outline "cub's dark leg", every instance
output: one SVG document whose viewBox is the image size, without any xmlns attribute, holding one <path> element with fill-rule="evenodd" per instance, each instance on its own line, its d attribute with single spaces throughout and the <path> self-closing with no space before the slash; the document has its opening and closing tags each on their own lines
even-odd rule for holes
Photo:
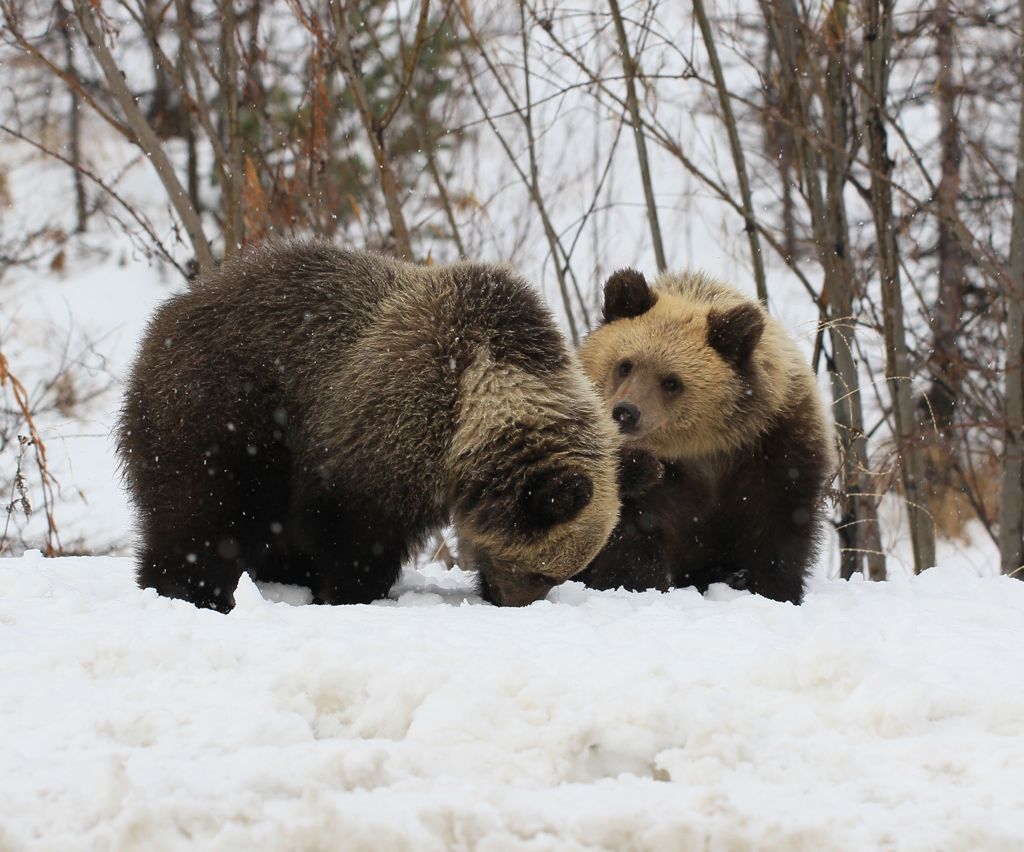
<svg viewBox="0 0 1024 852">
<path fill-rule="evenodd" d="M 806 542 L 797 537 L 788 536 L 782 541 L 776 542 L 770 547 L 766 547 L 758 559 L 754 560 L 746 572 L 747 588 L 753 592 L 775 600 L 800 604 L 804 594 L 804 580 L 806 575 L 809 549 Z"/>
<path fill-rule="evenodd" d="M 620 520 L 602 550 L 584 571 L 573 578 L 597 589 L 613 589 L 621 587 L 635 592 L 652 588 L 666 591 L 669 584 L 662 538 L 658 530 L 657 515 L 643 498 L 651 491 L 658 488 L 664 475 L 664 466 L 651 451 L 638 448 L 623 448 L 619 455 L 619 490 L 623 501 Z"/>
<path fill-rule="evenodd" d="M 399 576 L 401 567 L 413 538 L 407 525 L 397 523 L 378 507 L 357 498 L 347 498 L 341 493 L 307 495 L 296 501 L 288 517 L 289 572 L 295 582 L 308 584 L 317 603 L 332 604 L 368 603 L 385 598 Z"/>
<path fill-rule="evenodd" d="M 741 551 L 749 555 L 740 567 L 745 569 L 747 586 L 752 592 L 777 600 L 800 604 L 803 599 L 805 578 L 817 553 L 821 531 L 821 487 L 818 481 L 797 475 L 800 469 L 792 467 L 793 476 L 784 480 L 769 478 L 757 498 L 764 510 L 757 523 L 750 523 L 739 538 Z"/>
<path fill-rule="evenodd" d="M 754 593 L 776 600 L 799 604 L 803 598 L 803 581 L 814 545 L 806 530 L 795 526 L 784 495 L 775 494 L 776 506 L 768 507 L 763 500 L 757 504 L 763 507 L 760 516 L 724 514 L 714 517 L 705 531 L 714 543 L 707 555 L 707 559 L 699 569 L 688 571 L 688 576 L 681 576 L 682 565 L 677 566 L 674 578 L 676 585 L 691 583 L 704 592 L 711 583 L 725 583 L 736 589 L 747 589 Z"/>
<path fill-rule="evenodd" d="M 821 534 L 824 490 L 830 471 L 829 436 L 818 429 L 815 417 L 799 407 L 764 436 L 760 446 L 736 468 L 741 472 L 729 489 L 733 502 L 727 514 L 738 522 L 732 562 L 746 572 L 747 587 L 754 592 L 776 600 L 800 603 L 803 599 L 805 578 L 817 552 Z M 801 405 L 805 408 L 813 403 L 809 398 Z"/>
<path fill-rule="evenodd" d="M 280 534 L 289 488 L 290 455 L 285 434 L 272 418 L 277 402 L 225 361 L 208 364 L 202 359 L 192 365 L 194 381 L 179 383 L 165 360 L 163 340 L 143 351 L 136 376 L 126 394 L 119 441 L 128 487 L 139 511 L 138 584 L 166 595 L 225 612 L 233 607 L 233 594 L 243 570 L 259 577 L 268 565 L 279 563 L 283 551 Z M 220 379 L 227 374 L 237 384 L 224 388 Z M 186 364 L 198 354 L 181 355 Z"/>
<path fill-rule="evenodd" d="M 736 589 L 746 589 L 769 598 L 798 604 L 802 601 L 804 576 L 814 548 L 813 539 L 808 538 L 806 530 L 796 529 L 785 521 L 785 511 L 763 511 L 768 517 L 754 517 L 749 513 L 736 515 L 729 513 L 715 514 L 693 528 L 695 534 L 689 548 L 677 546 L 674 551 L 672 582 L 675 587 L 695 586 L 703 595 L 711 584 L 724 583 Z"/>
<path fill-rule="evenodd" d="M 245 473 L 240 460 L 226 458 L 215 451 L 205 458 L 206 465 L 175 465 L 171 458 L 136 466 L 134 486 L 142 512 L 141 524 L 142 542 L 139 555 L 137 579 L 140 586 L 154 588 L 162 595 L 187 600 L 199 606 L 226 612 L 233 607 L 233 594 L 243 570 L 257 570 L 273 551 L 273 533 L 261 510 L 273 501 Z"/>
<path fill-rule="evenodd" d="M 649 589 L 668 591 L 669 579 L 661 534 L 656 524 L 655 516 L 633 501 L 627 500 L 623 502 L 621 517 L 605 546 L 585 570 L 573 578 L 594 589 L 613 589 L 622 587 L 630 591 L 641 591 Z"/>
<path fill-rule="evenodd" d="M 210 608 L 226 613 L 233 607 L 233 593 L 244 569 L 244 561 L 238 557 L 238 540 L 230 531 L 196 528 L 189 532 L 175 532 L 167 536 L 149 532 L 145 534 L 146 545 L 140 550 L 137 576 L 139 587 L 154 588 L 160 595 L 186 600 L 200 607 Z"/>
</svg>

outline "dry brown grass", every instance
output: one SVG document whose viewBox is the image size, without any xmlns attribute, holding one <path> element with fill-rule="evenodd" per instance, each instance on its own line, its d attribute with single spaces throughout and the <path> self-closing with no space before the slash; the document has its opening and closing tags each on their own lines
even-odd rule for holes
<svg viewBox="0 0 1024 852">
<path fill-rule="evenodd" d="M 19 450 L 17 466 L 13 480 L 11 501 L 6 507 L 7 518 L 0 534 L 0 552 L 4 550 L 11 518 L 16 507 L 20 506 L 27 517 L 32 510 L 27 491 L 22 463 L 27 450 L 31 449 L 41 485 L 47 528 L 45 551 L 46 556 L 59 555 L 62 551 L 59 535 L 54 515 L 56 481 L 48 468 L 46 448 L 34 421 L 28 392 L 22 382 L 11 372 L 7 358 L 0 352 L 0 388 L 9 388 L 17 408 L 24 420 L 29 436 L 19 435 Z"/>
<path fill-rule="evenodd" d="M 967 525 L 970 521 L 980 519 L 985 523 L 997 517 L 999 498 L 999 462 L 995 454 L 990 452 L 980 459 L 976 458 L 972 471 L 965 471 L 962 465 L 953 464 L 946 448 L 933 447 L 926 450 L 926 467 L 930 486 L 926 491 L 926 507 L 933 517 L 937 535 L 949 539 L 967 540 Z"/>
</svg>

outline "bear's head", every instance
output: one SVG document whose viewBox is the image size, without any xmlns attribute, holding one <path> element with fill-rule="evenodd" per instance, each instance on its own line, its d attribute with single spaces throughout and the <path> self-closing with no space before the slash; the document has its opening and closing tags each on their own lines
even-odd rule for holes
<svg viewBox="0 0 1024 852">
<path fill-rule="evenodd" d="M 585 370 L 603 398 L 607 414 L 617 424 L 627 444 L 648 448 L 664 459 L 692 459 L 736 449 L 754 438 L 771 418 L 786 387 L 784 360 L 776 350 L 774 327 L 764 336 L 770 320 L 759 304 L 727 286 L 700 274 L 662 275 L 652 288 L 641 273 L 627 269 L 614 273 L 605 285 L 603 324 L 588 335 L 580 350 Z"/>
<path fill-rule="evenodd" d="M 452 476 L 448 500 L 459 541 L 459 554 L 462 567 L 477 571 L 483 598 L 500 605 L 522 606 L 542 598 L 553 587 L 582 571 L 603 547 L 617 520 L 620 507 L 617 479 L 620 440 L 575 357 L 548 375 L 537 375 L 507 364 L 494 362 L 485 353 L 465 374 L 460 420 L 450 455 Z"/>
</svg>

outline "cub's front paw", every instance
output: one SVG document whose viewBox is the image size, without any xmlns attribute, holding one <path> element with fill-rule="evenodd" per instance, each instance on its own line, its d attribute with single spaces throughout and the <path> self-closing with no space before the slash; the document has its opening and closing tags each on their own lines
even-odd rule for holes
<svg viewBox="0 0 1024 852">
<path fill-rule="evenodd" d="M 621 497 L 634 498 L 641 497 L 662 480 L 664 473 L 664 465 L 651 450 L 640 448 L 624 447 L 620 452 L 619 486 Z"/>
</svg>

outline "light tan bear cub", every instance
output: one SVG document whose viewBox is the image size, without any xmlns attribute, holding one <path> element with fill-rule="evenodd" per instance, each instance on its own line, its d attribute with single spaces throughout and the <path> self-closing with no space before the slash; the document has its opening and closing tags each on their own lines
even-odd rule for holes
<svg viewBox="0 0 1024 852">
<path fill-rule="evenodd" d="M 816 553 L 824 518 L 823 496 L 836 466 L 833 430 L 818 393 L 812 371 L 791 337 L 759 304 L 728 285 L 698 273 L 662 274 L 650 286 L 640 272 L 622 269 L 605 284 L 604 323 L 590 334 L 580 349 L 584 367 L 604 399 L 607 416 L 618 424 L 628 447 L 653 451 L 664 464 L 663 479 L 641 495 L 626 495 L 621 519 L 609 542 L 581 578 L 595 587 L 664 588 L 726 582 L 782 601 L 801 602 L 805 575 Z"/>
</svg>

